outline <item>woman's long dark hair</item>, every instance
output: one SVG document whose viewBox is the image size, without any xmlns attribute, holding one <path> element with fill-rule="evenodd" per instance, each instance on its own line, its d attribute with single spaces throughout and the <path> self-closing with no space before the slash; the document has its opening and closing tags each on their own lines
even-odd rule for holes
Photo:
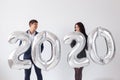
<svg viewBox="0 0 120 80">
<path fill-rule="evenodd" d="M 78 22 L 75 24 L 75 28 L 77 24 L 79 28 L 81 33 L 83 33 L 83 35 L 84 35 L 86 39 L 86 43 L 85 48 L 88 49 L 87 43 L 87 39 L 88 37 L 86 33 L 85 28 L 82 22 Z M 76 31 L 76 30 L 75 29 L 75 31 Z"/>
</svg>

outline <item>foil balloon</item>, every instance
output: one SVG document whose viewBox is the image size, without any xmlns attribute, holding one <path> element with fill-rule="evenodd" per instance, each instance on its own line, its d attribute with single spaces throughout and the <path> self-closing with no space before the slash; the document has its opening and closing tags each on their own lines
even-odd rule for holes
<svg viewBox="0 0 120 80">
<path fill-rule="evenodd" d="M 111 33 L 109 33 L 111 32 L 106 29 L 101 27 L 97 27 L 99 28 L 96 28 L 93 32 L 89 34 L 88 41 L 88 47 L 90 54 L 91 59 L 96 63 L 101 64 L 106 64 L 110 62 L 113 58 L 115 54 L 115 45 L 114 40 Z M 100 36 L 104 38 L 106 43 L 107 49 L 106 55 L 104 57 L 100 57 L 98 54 L 98 53 L 96 49 L 96 40 L 98 36 Z"/>
<path fill-rule="evenodd" d="M 81 59 L 77 58 L 77 56 L 83 49 L 85 45 L 86 41 L 85 37 L 84 36 L 81 32 L 71 32 L 71 33 L 65 36 L 64 38 L 64 42 L 65 44 L 69 44 L 69 46 L 74 39 L 76 41 L 76 45 L 72 48 L 71 52 L 68 54 L 67 61 L 72 68 L 79 68 L 85 66 L 87 66 L 89 63 L 89 59 L 87 57 L 83 58 L 79 58 Z"/>
<path fill-rule="evenodd" d="M 51 69 L 55 67 L 58 63 L 60 60 L 61 54 L 60 56 L 61 50 L 60 42 L 59 39 L 56 37 L 57 36 L 52 33 L 47 31 L 43 31 L 39 33 L 35 36 L 32 46 L 32 59 L 35 65 L 43 70 L 47 70 L 46 71 Z M 44 41 L 48 41 L 51 45 L 51 58 L 46 61 L 42 59 L 41 50 L 41 46 L 40 48 L 41 45 Z"/>
<path fill-rule="evenodd" d="M 10 68 L 15 69 L 29 69 L 31 66 L 31 61 L 29 60 L 20 60 L 20 57 L 23 53 L 24 55 L 24 53 L 30 46 L 31 42 L 27 33 L 21 31 L 18 31 L 14 32 L 9 35 L 8 42 L 12 44 L 14 44 L 18 41 L 20 40 L 21 41 L 21 45 L 20 45 L 14 50 L 12 52 L 9 56 L 8 61 Z"/>
</svg>

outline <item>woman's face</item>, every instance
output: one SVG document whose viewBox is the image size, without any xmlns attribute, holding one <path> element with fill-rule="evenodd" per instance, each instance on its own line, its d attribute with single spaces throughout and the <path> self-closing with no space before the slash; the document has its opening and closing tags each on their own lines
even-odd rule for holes
<svg viewBox="0 0 120 80">
<path fill-rule="evenodd" d="M 77 25 L 75 25 L 75 30 L 76 32 L 80 32 L 80 27 Z"/>
</svg>

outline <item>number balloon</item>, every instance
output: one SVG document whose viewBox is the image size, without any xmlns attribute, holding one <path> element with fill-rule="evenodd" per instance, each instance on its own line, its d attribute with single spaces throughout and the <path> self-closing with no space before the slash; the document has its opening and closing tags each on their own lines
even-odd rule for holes
<svg viewBox="0 0 120 80">
<path fill-rule="evenodd" d="M 26 32 L 17 31 L 15 32 L 14 32 L 11 34 L 10 35 L 8 39 L 8 42 L 12 44 L 17 42 L 18 40 L 22 41 L 21 45 L 17 47 L 18 48 L 14 50 L 10 55 L 8 59 L 8 61 L 10 68 L 15 69 L 29 69 L 31 66 L 31 61 L 29 60 L 21 60 L 19 59 L 20 55 L 24 54 L 24 53 L 30 46 L 31 42 L 29 38 L 28 34 L 24 33 Z"/>
<path fill-rule="evenodd" d="M 35 36 L 32 46 L 32 59 L 36 66 L 44 70 L 49 70 L 57 65 L 60 60 L 60 56 L 62 56 L 60 54 L 61 50 L 60 43 L 59 39 L 56 37 L 57 36 L 52 33 L 47 31 L 43 31 L 39 33 Z M 41 58 L 41 46 L 40 48 L 41 44 L 45 41 L 48 41 L 51 45 L 51 58 L 49 60 L 45 61 Z"/>
<path fill-rule="evenodd" d="M 106 64 L 110 62 L 113 58 L 115 54 L 115 44 L 111 33 L 109 33 L 111 32 L 106 29 L 100 27 L 96 28 L 92 33 L 91 32 L 88 38 L 88 42 L 89 48 L 88 46 L 90 54 L 92 60 L 97 63 L 102 64 Z M 97 50 L 96 49 L 96 43 L 95 43 L 98 36 L 101 36 L 105 39 L 107 47 L 107 52 L 105 57 L 103 58 L 101 58 L 98 54 Z"/>
<path fill-rule="evenodd" d="M 85 37 L 84 36 L 81 32 L 73 32 L 69 34 L 64 37 L 64 42 L 65 44 L 69 44 L 70 46 L 70 44 L 74 39 L 76 41 L 76 45 L 74 46 L 72 50 L 68 55 L 67 60 L 70 66 L 74 68 L 79 68 L 85 66 L 89 64 L 89 59 L 85 57 L 85 58 L 78 59 L 77 57 L 78 53 L 80 53 L 83 49 L 85 45 L 86 41 Z"/>
</svg>

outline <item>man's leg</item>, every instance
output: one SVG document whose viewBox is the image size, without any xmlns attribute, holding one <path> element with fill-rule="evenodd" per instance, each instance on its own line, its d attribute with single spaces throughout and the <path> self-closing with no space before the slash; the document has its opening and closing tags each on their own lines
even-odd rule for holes
<svg viewBox="0 0 120 80">
<path fill-rule="evenodd" d="M 41 68 L 40 70 L 35 64 L 34 66 L 37 77 L 37 80 L 43 80 L 41 72 Z"/>
<path fill-rule="evenodd" d="M 25 80 L 30 80 L 31 68 L 29 69 L 25 69 Z"/>
</svg>

